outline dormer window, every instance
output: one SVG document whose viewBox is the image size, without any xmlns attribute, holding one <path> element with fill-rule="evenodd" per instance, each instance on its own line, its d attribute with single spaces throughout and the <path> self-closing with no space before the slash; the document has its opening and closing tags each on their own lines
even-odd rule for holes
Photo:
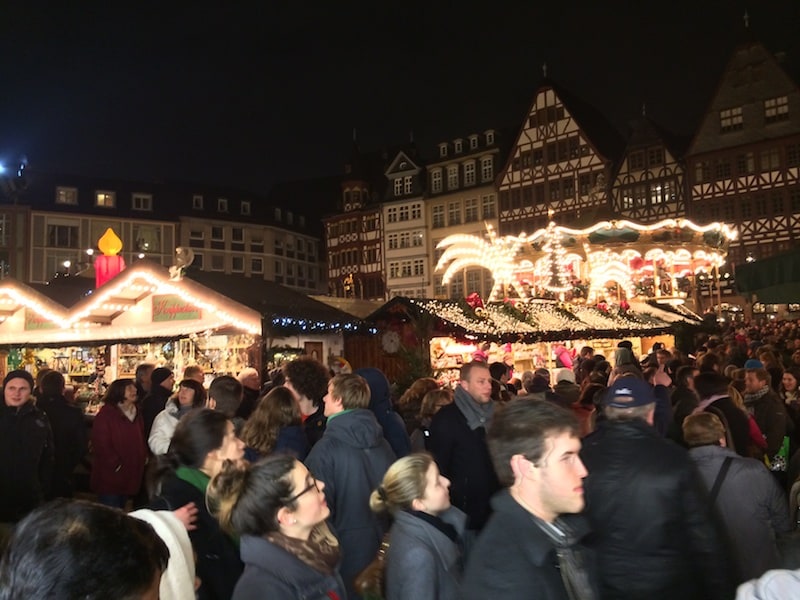
<svg viewBox="0 0 800 600">
<path fill-rule="evenodd" d="M 228 212 L 228 200 L 224 198 L 218 198 L 218 212 Z"/>
<path fill-rule="evenodd" d="M 242 201 L 241 204 L 241 209 L 240 211 L 242 216 L 249 216 L 251 213 L 251 205 L 249 201 Z"/>
<path fill-rule="evenodd" d="M 442 157 L 447 157 L 448 152 L 447 143 L 443 143 L 439 145 L 439 156 Z"/>
<path fill-rule="evenodd" d="M 461 153 L 463 150 L 463 141 L 460 139 L 456 139 L 458 140 L 454 140 L 454 153 Z"/>
<path fill-rule="evenodd" d="M 96 201 L 95 205 L 99 207 L 114 208 L 115 206 L 115 192 L 109 191 L 96 191 Z"/>
<path fill-rule="evenodd" d="M 56 187 L 56 203 L 58 204 L 77 205 L 78 191 L 76 188 L 66 187 Z"/>
<path fill-rule="evenodd" d="M 478 145 L 478 136 L 476 135 L 470 135 L 469 138 L 469 150 L 473 150 L 477 149 Z"/>
<path fill-rule="evenodd" d="M 202 210 L 204 205 L 203 200 L 203 196 L 201 195 L 193 195 L 192 204 L 192 208 L 195 210 Z"/>
<path fill-rule="evenodd" d="M 486 141 L 486 145 L 492 145 L 494 144 L 495 136 L 495 132 L 492 130 L 487 130 L 485 133 Z"/>
</svg>

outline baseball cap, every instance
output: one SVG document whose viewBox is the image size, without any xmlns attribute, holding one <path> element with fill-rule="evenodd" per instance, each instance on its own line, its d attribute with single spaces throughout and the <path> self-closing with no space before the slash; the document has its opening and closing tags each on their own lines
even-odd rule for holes
<svg viewBox="0 0 800 600">
<path fill-rule="evenodd" d="M 603 401 L 604 405 L 616 408 L 630 408 L 644 406 L 655 403 L 655 398 L 652 386 L 645 381 L 635 376 L 626 376 L 616 379 L 606 392 Z"/>
</svg>

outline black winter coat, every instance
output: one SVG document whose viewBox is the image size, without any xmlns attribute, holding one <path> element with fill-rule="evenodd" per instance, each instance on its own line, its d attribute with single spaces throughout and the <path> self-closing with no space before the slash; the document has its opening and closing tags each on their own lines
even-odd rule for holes
<svg viewBox="0 0 800 600">
<path fill-rule="evenodd" d="M 3 458 L 0 462 L 0 522 L 16 522 L 40 504 L 48 493 L 52 481 L 54 457 L 54 448 L 53 435 L 46 415 L 36 408 L 31 400 L 19 408 L 6 406 L 0 399 L 0 454 Z"/>
<path fill-rule="evenodd" d="M 430 440 L 429 447 L 442 474 L 451 481 L 450 494 L 452 504 L 468 515 L 467 530 L 481 530 L 491 514 L 490 500 L 492 496 L 500 487 L 490 458 L 486 441 L 486 432 L 483 426 L 472 431 L 467 423 L 466 418 L 456 404 L 452 403 L 441 408 L 433 418 L 430 427 Z"/>
<path fill-rule="evenodd" d="M 195 486 L 175 476 L 170 476 L 162 483 L 161 494 L 150 503 L 153 510 L 175 510 L 190 502 L 194 503 L 198 510 L 196 529 L 188 532 L 193 548 L 197 555 L 196 572 L 201 581 L 201 586 L 197 593 L 198 600 L 229 600 L 243 568 L 238 549 L 232 540 L 222 530 L 217 520 L 208 512 L 205 495 Z"/>
<path fill-rule="evenodd" d="M 54 441 L 54 472 L 50 497 L 72 497 L 74 490 L 74 470 L 88 452 L 88 428 L 82 411 L 78 408 L 69 404 L 63 396 L 47 396 L 39 399 L 36 406 L 47 415 L 52 429 Z"/>
<path fill-rule="evenodd" d="M 729 599 L 734 596 L 733 578 L 729 576 L 731 561 L 717 527 L 709 517 L 708 500 L 698 473 L 686 450 L 674 443 L 662 438 L 644 420 L 602 421 L 595 432 L 584 438 L 581 457 L 588 471 L 584 484 L 586 510 L 593 532 L 589 543 L 596 551 L 602 598 L 666 600 L 704 600 Z"/>
<path fill-rule="evenodd" d="M 156 416 L 165 409 L 167 400 L 172 396 L 172 391 L 167 389 L 160 385 L 154 385 L 149 393 L 143 398 L 140 409 L 144 423 L 144 440 L 148 440 Z"/>
</svg>

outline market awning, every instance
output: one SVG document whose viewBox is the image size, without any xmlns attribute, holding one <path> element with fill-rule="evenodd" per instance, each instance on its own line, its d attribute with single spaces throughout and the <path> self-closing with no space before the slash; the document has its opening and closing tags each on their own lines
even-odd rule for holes
<svg viewBox="0 0 800 600">
<path fill-rule="evenodd" d="M 653 336 L 671 332 L 676 323 L 700 324 L 702 319 L 681 305 L 632 302 L 629 311 L 605 311 L 592 306 L 577 304 L 566 304 L 548 300 L 536 300 L 515 302 L 492 302 L 476 309 L 463 300 L 433 300 L 396 297 L 366 318 L 371 322 L 395 319 L 407 321 L 428 318 L 434 335 L 452 335 L 472 340 L 527 343 L 576 339 L 592 339 L 637 336 Z"/>
<path fill-rule="evenodd" d="M 800 252 L 795 251 L 736 266 L 735 277 L 736 286 L 740 293 L 756 295 L 758 302 L 773 304 L 792 303 L 800 301 Z"/>
</svg>

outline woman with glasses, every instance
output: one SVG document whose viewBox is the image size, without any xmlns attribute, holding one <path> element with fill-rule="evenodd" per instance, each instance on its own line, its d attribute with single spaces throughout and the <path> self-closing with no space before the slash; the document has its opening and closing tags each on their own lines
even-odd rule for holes
<svg viewBox="0 0 800 600">
<path fill-rule="evenodd" d="M 302 598 L 308 600 L 346 599 L 345 587 L 338 572 L 340 561 L 339 543 L 325 522 L 330 513 L 323 493 L 324 483 L 315 479 L 302 463 L 287 455 L 273 455 L 243 470 L 227 464 L 212 483 L 209 492 L 218 508 L 217 515 L 222 527 L 240 537 L 240 549 L 245 568 L 233 594 L 233 600 L 268 599 L 274 600 Z"/>
<path fill-rule="evenodd" d="M 462 569 L 461 535 L 466 524 L 466 515 L 457 508 L 451 506 L 449 494 L 450 481 L 441 474 L 430 453 L 415 453 L 398 460 L 388 469 L 381 484 L 371 495 L 370 506 L 377 513 L 391 513 L 394 521 L 389 533 L 389 547 L 386 558 L 385 596 L 387 600 L 418 600 L 424 598 L 443 600 L 456 600 L 461 597 L 460 584 Z"/>
<path fill-rule="evenodd" d="M 150 508 L 166 510 L 175 510 L 191 502 L 197 507 L 198 511 L 195 529 L 188 532 L 197 557 L 196 573 L 201 582 L 197 598 L 201 600 L 226 600 L 230 599 L 242 568 L 236 541 L 221 530 L 219 523 L 211 513 L 206 493 L 210 480 L 222 470 L 223 464 L 227 462 L 237 465 L 243 464 L 244 443 L 236 437 L 233 424 L 224 414 L 208 409 L 196 409 L 186 414 L 177 424 L 167 454 L 161 456 L 154 477 L 154 496 Z"/>
</svg>

